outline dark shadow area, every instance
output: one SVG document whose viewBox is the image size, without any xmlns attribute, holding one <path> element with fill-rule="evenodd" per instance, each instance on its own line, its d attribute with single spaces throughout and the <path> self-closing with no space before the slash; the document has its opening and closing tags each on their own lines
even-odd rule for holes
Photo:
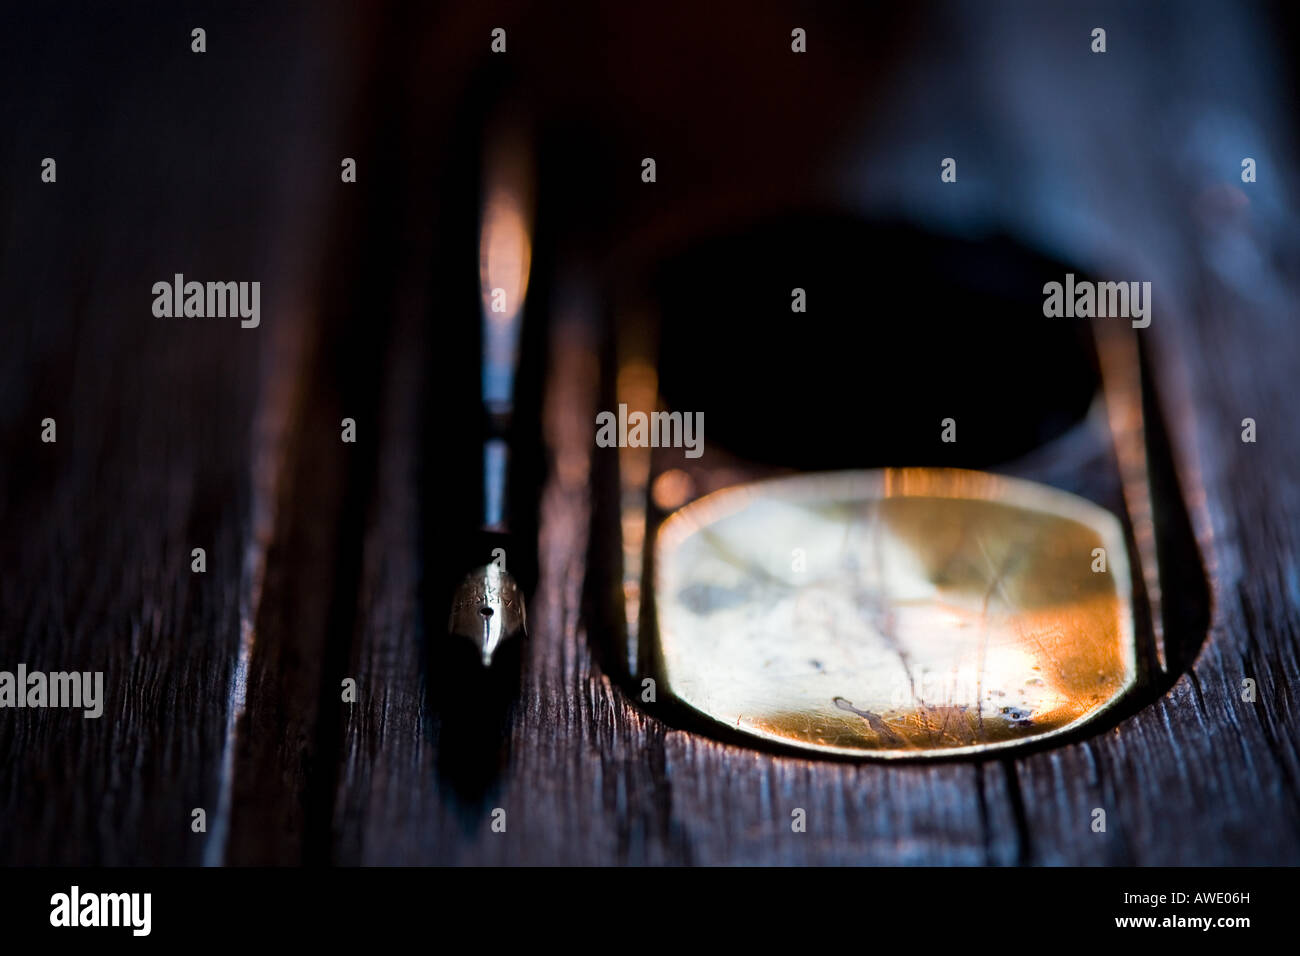
<svg viewBox="0 0 1300 956">
<path fill-rule="evenodd" d="M 1211 601 L 1204 565 L 1177 475 L 1167 423 L 1154 387 L 1151 359 L 1147 347 L 1139 347 L 1143 386 L 1142 397 L 1147 442 L 1146 446 L 1162 597 L 1161 606 L 1168 671 L 1158 690 L 1163 693 L 1191 668 L 1206 637 L 1210 621 Z"/>
<path fill-rule="evenodd" d="M 815 470 L 901 464 L 983 467 L 1023 455 L 1062 434 L 1084 415 L 1099 383 L 1087 322 L 1044 319 L 1039 288 L 1052 278 L 1063 280 L 1067 270 L 1006 239 L 971 240 L 945 237 L 903 225 L 814 214 L 766 222 L 732 236 L 707 239 L 658 269 L 651 286 L 661 326 L 661 389 L 670 408 L 704 412 L 707 439 L 746 459 Z M 944 418 L 956 420 L 958 441 L 939 441 Z M 792 312 L 792 289 L 806 289 L 806 313 Z"/>
</svg>

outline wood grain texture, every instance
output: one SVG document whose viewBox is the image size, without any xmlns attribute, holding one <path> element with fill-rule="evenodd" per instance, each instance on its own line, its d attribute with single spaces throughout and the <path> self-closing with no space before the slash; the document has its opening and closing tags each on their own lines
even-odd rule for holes
<svg viewBox="0 0 1300 956">
<path fill-rule="evenodd" d="M 531 615 L 530 659 L 524 694 L 497 787 L 476 805 L 457 805 L 441 796 L 435 767 L 436 734 L 426 732 L 418 679 L 418 635 L 409 601 L 411 581 L 393 573 L 393 557 L 411 546 L 399 532 L 391 548 L 372 538 L 375 587 L 386 595 L 361 624 L 361 671 L 386 688 L 360 705 L 351 719 L 344 757 L 348 775 L 335 811 L 340 860 L 348 862 L 780 863 L 881 864 L 1162 864 L 1295 863 L 1297 847 L 1293 692 L 1288 674 L 1295 655 L 1294 605 L 1285 565 L 1255 580 L 1236 580 L 1237 605 L 1224 597 L 1225 578 L 1218 577 L 1213 624 L 1195 667 L 1166 695 L 1107 732 L 1065 747 L 993 761 L 903 767 L 818 761 L 755 751 L 659 723 L 651 705 L 634 704 L 594 663 L 589 642 L 609 637 L 591 633 L 578 615 L 590 503 L 585 483 L 553 473 L 543 500 L 543 578 Z M 594 411 L 594 388 L 566 370 L 595 362 L 567 327 L 559 332 L 548 418 L 553 455 L 580 476 L 590 451 L 584 426 Z M 1258 502 L 1286 495 L 1287 471 L 1259 467 L 1259 454 L 1289 457 L 1285 444 L 1242 446 L 1236 421 L 1195 418 L 1185 409 L 1182 440 L 1215 449 L 1227 485 L 1251 478 Z M 1234 546 L 1217 533 L 1199 539 L 1213 568 L 1250 566 L 1238 548 L 1252 538 L 1243 524 Z M 1220 489 L 1213 498 L 1204 463 L 1187 464 L 1192 480 L 1206 480 L 1206 491 L 1189 488 L 1192 501 L 1220 501 L 1230 514 L 1251 504 Z M 1253 374 L 1234 383 L 1236 403 L 1272 408 L 1255 364 Z M 1258 513 L 1254 532 L 1290 555 L 1294 529 Z M 1249 353 L 1240 322 L 1206 354 Z M 506 808 L 511 824 L 507 834 L 492 834 L 487 823 L 493 807 Z M 1242 676 L 1258 679 L 1260 699 L 1252 705 L 1239 699 Z M 383 497 L 393 506 L 412 509 L 415 493 L 394 488 Z M 1212 404 L 1209 369 L 1199 370 L 1197 401 Z M 790 810 L 807 809 L 808 833 L 790 833 Z M 1092 810 L 1107 810 L 1107 832 L 1091 832 Z M 397 530 L 406 525 L 400 514 L 388 519 Z"/>
<path fill-rule="evenodd" d="M 151 315 L 152 285 L 181 271 L 196 279 L 261 278 L 264 316 L 291 315 L 296 272 L 310 256 L 297 230 L 313 216 L 311 181 L 291 166 L 293 154 L 320 147 L 294 103 L 295 83 L 267 103 L 260 83 L 312 66 L 304 56 L 283 57 L 274 42 L 290 25 L 281 17 L 232 8 L 209 22 L 237 42 L 177 69 L 188 49 L 189 20 L 157 9 L 149 19 L 115 18 L 109 10 L 83 11 L 88 23 L 6 13 L 3 60 L 16 71 L 5 82 L 0 278 L 4 301 L 0 477 L 0 546 L 4 553 L 0 637 L 4 667 L 104 671 L 107 699 L 104 717 L 93 721 L 62 709 L 6 711 L 1 726 L 0 860 L 25 863 L 198 863 L 205 839 L 190 828 L 193 807 L 213 813 L 219 801 L 230 687 L 240 640 L 240 579 L 250 537 L 254 482 L 249 453 L 262 399 L 263 370 L 286 323 L 269 320 L 256 334 L 233 320 L 160 320 Z M 31 172 L 47 154 L 58 161 L 58 184 L 45 185 Z M 58 443 L 41 444 L 39 422 L 45 415 L 57 419 Z M 207 574 L 189 571 L 193 547 L 206 548 Z"/>
<path fill-rule="evenodd" d="M 1271 296 L 1252 300 L 1209 279 L 1186 292 L 1188 308 L 1161 316 L 1145 340 L 1174 466 L 1213 596 L 1209 630 L 1191 668 L 1162 696 L 1110 729 L 1063 746 L 992 760 L 905 766 L 816 760 L 758 750 L 689 730 L 633 699 L 601 665 L 615 636 L 585 598 L 609 569 L 593 566 L 593 415 L 601 399 L 601 304 L 553 299 L 542 413 L 547 468 L 540 492 L 539 566 L 520 690 L 485 783 L 469 789 L 445 760 L 453 725 L 429 691 L 429 642 L 441 633 L 444 611 L 426 601 L 426 570 L 443 541 L 429 531 L 428 509 L 444 506 L 439 474 L 456 468 L 421 445 L 455 390 L 446 291 L 430 278 L 442 213 L 430 182 L 450 141 L 457 84 L 475 62 L 462 38 L 487 35 L 488 11 L 452 29 L 442 15 L 399 3 L 382 15 L 331 7 L 329 17 L 259 14 L 251 4 L 212 20 L 208 73 L 140 63 L 133 22 L 104 17 L 98 39 L 63 50 L 59 21 L 19 21 L 7 38 L 82 59 L 75 90 L 60 86 L 56 65 L 0 93 L 15 134 L 0 141 L 0 299 L 0 667 L 104 670 L 109 704 L 100 721 L 53 709 L 0 714 L 0 863 L 679 864 L 1294 864 L 1300 861 L 1300 700 L 1300 455 L 1291 418 L 1300 359 L 1292 340 L 1300 282 L 1286 248 Z M 181 269 L 200 278 L 264 278 L 264 325 L 255 335 L 232 324 L 161 325 L 147 313 L 149 285 Z M 363 145 L 370 164 L 357 191 L 338 194 L 338 159 Z M 149 40 L 184 49 L 190 23 L 154 10 Z M 34 156 L 59 155 L 59 188 L 42 188 Z M 337 441 L 341 416 L 357 417 L 362 439 L 354 448 Z M 208 574 L 189 573 L 190 547 L 207 547 Z M 59 443 L 40 444 L 39 420 L 57 418 Z M 1055 462 L 1054 482 L 1079 481 L 1073 460 Z M 209 833 L 190 832 L 191 808 L 208 809 Z M 1240 419 L 1258 420 L 1259 442 L 1240 442 Z M 357 680 L 357 703 L 340 702 L 342 678 Z M 807 833 L 791 833 L 791 809 L 807 810 Z M 1092 809 L 1107 810 L 1107 832 L 1091 832 Z M 1241 701 L 1242 678 L 1258 682 L 1257 702 Z M 491 832 L 492 809 L 506 809 L 507 832 Z M 242 53 L 220 52 L 221 26 Z"/>
</svg>

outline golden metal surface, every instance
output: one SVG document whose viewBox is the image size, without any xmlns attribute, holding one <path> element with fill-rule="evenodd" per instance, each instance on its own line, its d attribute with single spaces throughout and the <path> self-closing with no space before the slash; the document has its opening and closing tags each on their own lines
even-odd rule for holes
<svg viewBox="0 0 1300 956">
<path fill-rule="evenodd" d="M 1137 682 L 1137 665 L 1128 562 L 1121 525 L 1111 513 L 1080 498 L 1037 484 L 979 472 L 943 469 L 894 469 L 799 476 L 736 486 L 700 499 L 670 516 L 657 532 L 654 554 L 658 668 L 667 689 L 690 708 L 740 731 L 782 744 L 830 753 L 891 758 L 944 757 L 1004 748 L 1071 730 L 1105 712 Z M 1098 547 L 1105 550 L 1106 571 L 1095 571 Z"/>
</svg>

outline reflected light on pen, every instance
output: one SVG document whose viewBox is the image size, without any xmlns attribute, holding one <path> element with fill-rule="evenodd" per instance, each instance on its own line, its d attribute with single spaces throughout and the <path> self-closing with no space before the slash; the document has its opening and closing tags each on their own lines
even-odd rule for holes
<svg viewBox="0 0 1300 956">
<path fill-rule="evenodd" d="M 480 235 L 480 274 L 483 320 L 483 399 L 490 405 L 509 405 L 513 392 L 513 381 L 517 360 L 524 299 L 527 291 L 531 259 L 531 245 L 527 208 L 522 189 L 499 184 L 490 191 L 482 216 Z"/>
<path fill-rule="evenodd" d="M 521 198 L 510 188 L 499 187 L 489 196 L 483 215 L 480 238 L 480 272 L 485 313 L 493 323 L 509 323 L 517 320 L 528 284 L 531 254 L 531 245 L 527 220 Z M 494 304 L 494 296 L 504 293 L 504 309 Z"/>
</svg>

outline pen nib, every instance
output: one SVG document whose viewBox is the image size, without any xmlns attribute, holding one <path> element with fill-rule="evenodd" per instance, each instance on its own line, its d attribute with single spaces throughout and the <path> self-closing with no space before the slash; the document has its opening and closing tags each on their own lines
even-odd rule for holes
<svg viewBox="0 0 1300 956">
<path fill-rule="evenodd" d="M 526 619 L 523 595 L 512 576 L 494 563 L 469 572 L 455 591 L 448 626 L 449 633 L 469 638 L 480 649 L 483 667 L 490 667 L 494 654 L 501 643 L 526 627 Z"/>
</svg>

